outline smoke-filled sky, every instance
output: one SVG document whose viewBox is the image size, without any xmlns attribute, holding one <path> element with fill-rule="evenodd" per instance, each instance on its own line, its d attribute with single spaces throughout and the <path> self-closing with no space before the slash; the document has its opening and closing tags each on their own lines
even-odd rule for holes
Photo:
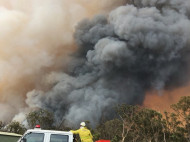
<svg viewBox="0 0 190 142">
<path fill-rule="evenodd" d="M 135 0 L 131 1 L 123 0 L 97 0 L 92 2 L 91 0 L 27 0 L 0 0 L 0 110 L 1 108 L 0 120 L 20 120 L 31 110 L 37 108 L 43 108 L 54 112 L 58 121 L 64 119 L 68 123 L 75 125 L 81 121 L 88 120 L 94 125 L 99 121 L 102 115 L 111 116 L 110 109 L 119 103 L 136 104 L 143 104 L 145 94 L 149 91 L 155 90 L 159 92 L 163 90 L 171 90 L 185 85 L 189 81 L 190 41 L 190 0 L 164 0 L 160 1 L 156 0 Z"/>
<path fill-rule="evenodd" d="M 46 90 L 52 85 L 50 81 L 50 86 L 46 76 L 50 75 L 52 71 L 57 72 L 64 72 L 65 64 L 66 64 L 71 53 L 76 48 L 73 39 L 73 34 L 75 27 L 80 20 L 90 17 L 98 13 L 105 13 L 111 9 L 123 3 L 123 0 L 98 0 L 93 2 L 89 0 L 41 0 L 0 0 L 0 97 L 0 110 L 1 108 L 0 120 L 11 120 L 14 116 L 16 114 L 24 111 L 28 104 L 26 104 L 27 93 L 34 89 Z"/>
</svg>

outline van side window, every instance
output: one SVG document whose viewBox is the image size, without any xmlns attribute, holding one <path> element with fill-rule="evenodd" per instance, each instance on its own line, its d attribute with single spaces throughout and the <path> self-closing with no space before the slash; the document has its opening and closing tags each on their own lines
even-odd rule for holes
<svg viewBox="0 0 190 142">
<path fill-rule="evenodd" d="M 29 133 L 24 136 L 24 137 L 27 141 L 28 142 L 43 142 L 44 140 L 44 134 L 42 133 Z"/>
<path fill-rule="evenodd" d="M 68 142 L 68 136 L 66 135 L 52 134 L 51 134 L 50 138 L 50 142 Z"/>
</svg>

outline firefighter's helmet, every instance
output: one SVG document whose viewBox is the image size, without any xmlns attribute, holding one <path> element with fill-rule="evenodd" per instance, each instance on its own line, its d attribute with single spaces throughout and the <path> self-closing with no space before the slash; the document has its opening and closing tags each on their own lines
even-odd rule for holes
<svg viewBox="0 0 190 142">
<path fill-rule="evenodd" d="M 86 126 L 85 122 L 81 122 L 80 125 L 80 126 L 84 126 L 82 127 Z"/>
</svg>

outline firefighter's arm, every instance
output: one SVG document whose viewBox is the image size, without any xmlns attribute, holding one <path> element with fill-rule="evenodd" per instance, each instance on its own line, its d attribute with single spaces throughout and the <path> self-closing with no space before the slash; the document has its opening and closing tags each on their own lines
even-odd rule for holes
<svg viewBox="0 0 190 142">
<path fill-rule="evenodd" d="M 79 129 L 77 130 L 73 130 L 69 131 L 72 132 L 74 134 L 79 134 Z"/>
</svg>

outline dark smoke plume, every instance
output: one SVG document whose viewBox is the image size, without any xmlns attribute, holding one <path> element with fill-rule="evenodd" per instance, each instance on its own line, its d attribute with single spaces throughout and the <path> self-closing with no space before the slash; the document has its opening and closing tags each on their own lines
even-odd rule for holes
<svg viewBox="0 0 190 142">
<path fill-rule="evenodd" d="M 31 111 L 31 107 L 26 104 L 26 93 L 32 90 L 42 90 L 45 92 L 53 86 L 51 83 L 53 81 L 45 77 L 53 71 L 56 72 L 62 72 L 69 60 L 69 56 L 75 49 L 73 34 L 74 28 L 78 22 L 85 18 L 90 17 L 98 13 L 107 13 L 112 9 L 118 7 L 126 2 L 122 0 L 94 0 L 96 1 L 88 0 L 40 0 L 0 0 L 0 73 L 0 111 L 1 109 L 0 118 L 5 123 L 13 120 L 21 122 L 25 119 L 25 114 Z"/>
<path fill-rule="evenodd" d="M 87 19 L 80 22 L 77 27 L 74 35 L 78 50 L 73 56 L 67 70 L 63 72 L 55 72 L 48 76 L 53 85 L 51 90 L 47 91 L 32 91 L 27 94 L 27 102 L 30 107 L 40 107 L 48 109 L 55 112 L 56 117 L 59 120 L 65 119 L 77 125 L 81 120 L 88 120 L 94 125 L 99 121 L 102 114 L 110 116 L 109 110 L 118 103 L 137 104 L 142 104 L 146 91 L 155 90 L 171 89 L 175 87 L 179 87 L 185 84 L 189 81 L 190 41 L 190 4 L 189 0 L 164 0 L 160 1 L 156 0 L 133 0 L 128 5 L 119 7 L 111 12 L 108 16 L 100 15 L 95 17 L 91 20 Z"/>
</svg>

